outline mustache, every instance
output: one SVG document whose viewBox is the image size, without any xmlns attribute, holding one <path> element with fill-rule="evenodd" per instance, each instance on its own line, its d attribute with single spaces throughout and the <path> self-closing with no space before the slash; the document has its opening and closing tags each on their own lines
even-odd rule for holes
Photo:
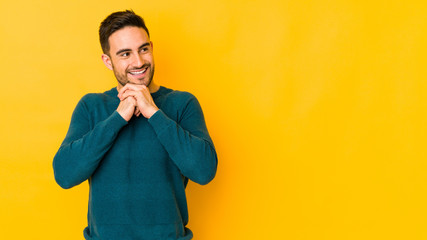
<svg viewBox="0 0 427 240">
<path fill-rule="evenodd" d="M 132 68 L 133 69 L 128 69 L 128 71 L 139 70 L 141 70 L 145 68 L 150 66 L 150 64 L 146 63 L 144 64 L 140 67 Z"/>
</svg>

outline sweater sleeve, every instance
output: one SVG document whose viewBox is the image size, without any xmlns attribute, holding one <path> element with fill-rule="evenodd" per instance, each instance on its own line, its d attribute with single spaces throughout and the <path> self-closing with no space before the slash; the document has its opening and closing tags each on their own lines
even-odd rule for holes
<svg viewBox="0 0 427 240">
<path fill-rule="evenodd" d="M 103 157 L 113 144 L 120 130 L 127 122 L 115 111 L 106 119 L 97 123 L 91 129 L 89 114 L 83 97 L 74 110 L 69 128 L 66 136 L 54 158 L 53 165 L 55 179 L 60 186 L 67 189 L 77 185 L 88 179 L 93 173 L 98 166 Z"/>
<path fill-rule="evenodd" d="M 212 141 L 209 135 L 205 122 L 202 110 L 199 103 L 195 97 L 191 95 L 184 108 L 182 114 L 178 123 L 167 116 L 162 110 L 158 110 L 148 121 L 152 126 L 159 140 L 169 155 L 171 159 L 180 170 L 183 175 L 193 181 L 202 185 L 209 183 L 215 176 L 217 168 L 217 155 Z"/>
</svg>

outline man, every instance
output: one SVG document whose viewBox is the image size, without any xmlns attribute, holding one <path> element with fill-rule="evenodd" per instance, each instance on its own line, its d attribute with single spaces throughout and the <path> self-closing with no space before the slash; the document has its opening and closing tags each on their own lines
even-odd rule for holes
<svg viewBox="0 0 427 240">
<path fill-rule="evenodd" d="M 142 18 L 132 11 L 114 12 L 102 22 L 99 31 L 101 45 L 103 52 L 102 59 L 107 68 L 113 71 L 118 82 L 118 86 L 103 93 L 85 95 L 79 102 L 74 110 L 68 132 L 53 160 L 55 179 L 60 186 L 66 189 L 79 184 L 88 179 L 90 187 L 88 211 L 88 225 L 84 231 L 85 239 L 119 240 L 134 239 L 176 239 L 183 240 L 192 239 L 193 234 L 186 226 L 188 222 L 188 215 L 185 191 L 188 179 L 200 184 L 207 184 L 215 177 L 217 166 L 217 158 L 213 143 L 208 133 L 201 108 L 196 98 L 189 93 L 172 90 L 155 84 L 153 80 L 154 68 L 153 45 L 149 38 L 149 32 Z"/>
</svg>

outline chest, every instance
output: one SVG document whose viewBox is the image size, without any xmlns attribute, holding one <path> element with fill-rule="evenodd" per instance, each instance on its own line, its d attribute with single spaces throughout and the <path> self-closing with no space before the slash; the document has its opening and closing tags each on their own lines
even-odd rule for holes
<svg viewBox="0 0 427 240">
<path fill-rule="evenodd" d="M 154 130 L 146 118 L 142 116 L 136 117 L 135 115 L 120 131 L 116 138 L 112 141 L 113 144 L 103 158 L 100 165 L 92 176 L 93 180 L 101 180 L 102 182 L 121 183 L 127 183 L 132 182 L 137 184 L 153 182 L 166 181 L 179 173 L 178 169 L 171 160 L 167 152 L 158 138 Z M 97 108 L 97 113 L 93 115 L 98 117 L 93 118 L 93 125 L 111 115 L 118 106 L 118 103 L 109 103 Z M 173 118 L 178 117 L 172 112 L 167 113 Z"/>
</svg>

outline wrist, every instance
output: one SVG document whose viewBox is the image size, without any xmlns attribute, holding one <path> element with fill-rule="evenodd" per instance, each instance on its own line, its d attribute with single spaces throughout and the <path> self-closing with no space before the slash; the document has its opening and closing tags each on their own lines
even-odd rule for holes
<svg viewBox="0 0 427 240">
<path fill-rule="evenodd" d="M 149 116 L 148 114 L 147 119 L 151 118 L 159 109 L 160 108 L 154 107 L 150 110 Z"/>
<path fill-rule="evenodd" d="M 129 114 L 123 112 L 119 110 L 116 110 L 119 115 L 127 122 L 129 122 L 131 117 L 133 116 L 131 115 L 130 117 Z"/>
</svg>

